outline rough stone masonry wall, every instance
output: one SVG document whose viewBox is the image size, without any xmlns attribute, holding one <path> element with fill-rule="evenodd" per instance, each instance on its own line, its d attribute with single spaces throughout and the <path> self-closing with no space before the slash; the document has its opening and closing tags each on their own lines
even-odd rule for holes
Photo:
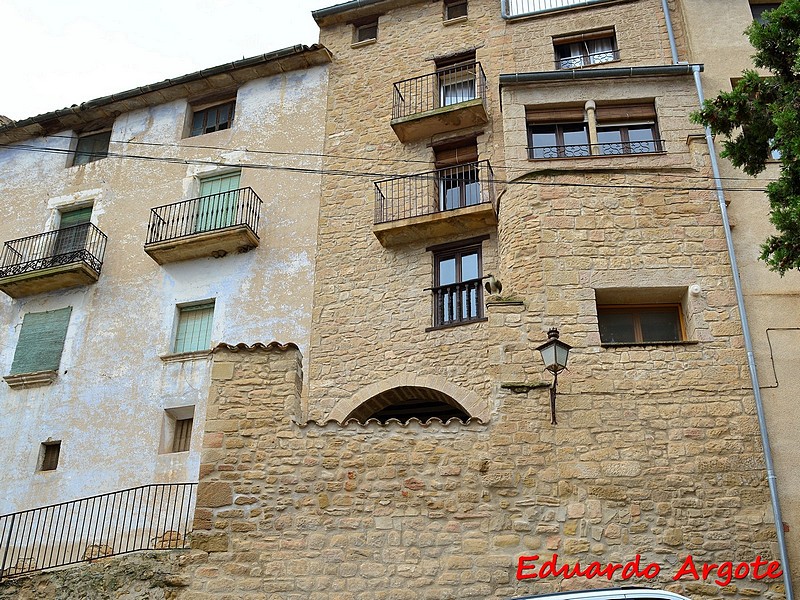
<svg viewBox="0 0 800 600">
<path fill-rule="evenodd" d="M 723 407 L 742 408 L 733 401 L 717 402 L 710 392 L 662 394 L 643 405 L 633 394 L 610 398 L 567 394 L 562 399 L 565 426 L 551 427 L 542 406 L 546 390 L 503 394 L 498 417 L 488 425 L 373 426 L 297 425 L 292 420 L 299 408 L 300 353 L 290 346 L 219 348 L 215 354 L 192 550 L 186 575 L 191 584 L 179 597 L 186 600 L 239 599 L 322 600 L 504 598 L 562 588 L 610 585 L 605 580 L 559 579 L 516 581 L 515 574 L 519 555 L 559 556 L 563 562 L 624 562 L 639 554 L 662 567 L 658 579 L 627 581 L 677 590 L 695 598 L 782 597 L 778 581 L 736 581 L 724 589 L 711 583 L 671 582 L 677 563 L 691 552 L 704 562 L 772 556 L 772 530 L 764 521 L 763 474 L 755 457 L 757 438 L 744 419 L 719 409 Z M 740 452 L 751 460 L 738 462 Z"/>
<path fill-rule="evenodd" d="M 188 586 L 188 580 L 183 572 L 188 556 L 187 551 L 166 551 L 137 553 L 102 559 L 65 568 L 7 580 L 0 583 L 0 600 L 175 600 L 181 590 Z"/>
</svg>

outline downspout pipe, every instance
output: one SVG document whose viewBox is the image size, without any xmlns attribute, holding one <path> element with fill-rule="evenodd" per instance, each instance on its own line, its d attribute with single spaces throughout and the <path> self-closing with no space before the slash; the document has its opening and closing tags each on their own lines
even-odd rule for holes
<svg viewBox="0 0 800 600">
<path fill-rule="evenodd" d="M 722 181 L 712 133 L 710 127 L 705 127 L 705 136 L 708 147 L 717 198 L 719 203 L 732 271 L 735 291 L 742 325 L 743 336 L 756 407 L 760 433 L 764 452 L 765 465 L 783 573 L 786 600 L 793 600 L 793 592 L 786 543 L 784 533 L 782 516 L 779 503 L 776 478 L 766 423 L 766 419 L 755 362 L 751 335 L 748 323 L 737 260 L 734 248 Z M 661 0 L 665 17 L 673 61 L 675 65 L 679 63 L 676 43 L 667 0 Z M 698 65 L 691 65 L 698 97 L 701 107 L 705 99 L 700 75 L 701 69 Z"/>
</svg>

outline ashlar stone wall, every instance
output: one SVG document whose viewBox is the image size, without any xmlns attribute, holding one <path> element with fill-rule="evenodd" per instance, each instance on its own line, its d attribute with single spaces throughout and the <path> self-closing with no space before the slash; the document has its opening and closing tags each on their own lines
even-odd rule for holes
<svg viewBox="0 0 800 600">
<path fill-rule="evenodd" d="M 190 584 L 179 596 L 188 600 L 279 598 L 321 600 L 503 598 L 564 588 L 610 585 L 606 579 L 516 579 L 519 556 L 538 556 L 537 565 L 558 554 L 559 564 L 624 563 L 640 555 L 641 566 L 657 564 L 661 573 L 653 580 L 637 577 L 624 583 L 665 587 L 696 598 L 781 597 L 781 583 L 774 579 L 733 581 L 724 587 L 709 581 L 671 580 L 689 553 L 699 564 L 732 560 L 774 559 L 762 468 L 757 459 L 757 436 L 740 413 L 743 404 L 710 392 L 675 390 L 649 396 L 646 404 L 635 391 L 611 395 L 559 393 L 559 427 L 550 426 L 545 389 L 505 390 L 498 395 L 498 415 L 488 424 L 374 425 L 297 423 L 301 358 L 295 347 L 275 345 L 216 349 L 195 526 L 186 575 Z M 505 304 L 495 314 L 524 317 L 517 305 Z"/>
</svg>

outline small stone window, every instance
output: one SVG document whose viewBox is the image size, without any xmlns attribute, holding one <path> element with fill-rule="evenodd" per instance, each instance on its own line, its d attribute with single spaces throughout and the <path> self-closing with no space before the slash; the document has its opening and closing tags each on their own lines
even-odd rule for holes
<svg viewBox="0 0 800 600">
<path fill-rule="evenodd" d="M 619 288 L 595 290 L 600 341 L 603 346 L 688 343 L 686 315 L 690 304 L 687 289 L 683 287 L 667 287 L 663 288 Z"/>
<path fill-rule="evenodd" d="M 193 426 L 194 406 L 180 407 L 165 409 L 162 427 L 160 449 L 159 453 L 164 454 L 184 452 L 190 451 Z"/>
<path fill-rule="evenodd" d="M 353 44 L 356 45 L 377 41 L 378 29 L 378 17 L 372 17 L 370 18 L 353 24 Z"/>
<path fill-rule="evenodd" d="M 56 470 L 59 462 L 61 441 L 53 441 L 49 440 L 41 444 L 38 462 L 38 471 L 51 471 Z"/>
<path fill-rule="evenodd" d="M 468 11 L 468 0 L 444 0 L 444 20 L 447 21 L 467 17 Z"/>
</svg>

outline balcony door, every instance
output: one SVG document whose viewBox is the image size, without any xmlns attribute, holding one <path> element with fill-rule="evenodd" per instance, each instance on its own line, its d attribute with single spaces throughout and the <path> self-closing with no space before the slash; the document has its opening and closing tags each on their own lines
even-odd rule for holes
<svg viewBox="0 0 800 600">
<path fill-rule="evenodd" d="M 60 256 L 70 255 L 76 252 L 83 251 L 85 248 L 92 211 L 92 206 L 89 206 L 74 210 L 62 212 L 59 227 L 53 248 L 53 257 Z M 71 258 L 66 262 L 71 262 Z"/>
<path fill-rule="evenodd" d="M 238 199 L 239 195 L 240 172 L 201 179 L 200 184 L 200 198 L 198 199 L 197 216 L 195 223 L 195 232 L 202 232 L 225 228 L 231 226 L 235 220 Z"/>
<path fill-rule="evenodd" d="M 476 99 L 476 75 L 475 52 L 436 61 L 439 95 L 439 106 L 444 107 Z"/>
<path fill-rule="evenodd" d="M 477 143 L 473 138 L 467 142 L 463 141 L 457 144 L 434 148 L 439 197 L 439 211 L 451 210 L 479 204 L 481 200 L 480 178 L 479 177 Z"/>
</svg>

